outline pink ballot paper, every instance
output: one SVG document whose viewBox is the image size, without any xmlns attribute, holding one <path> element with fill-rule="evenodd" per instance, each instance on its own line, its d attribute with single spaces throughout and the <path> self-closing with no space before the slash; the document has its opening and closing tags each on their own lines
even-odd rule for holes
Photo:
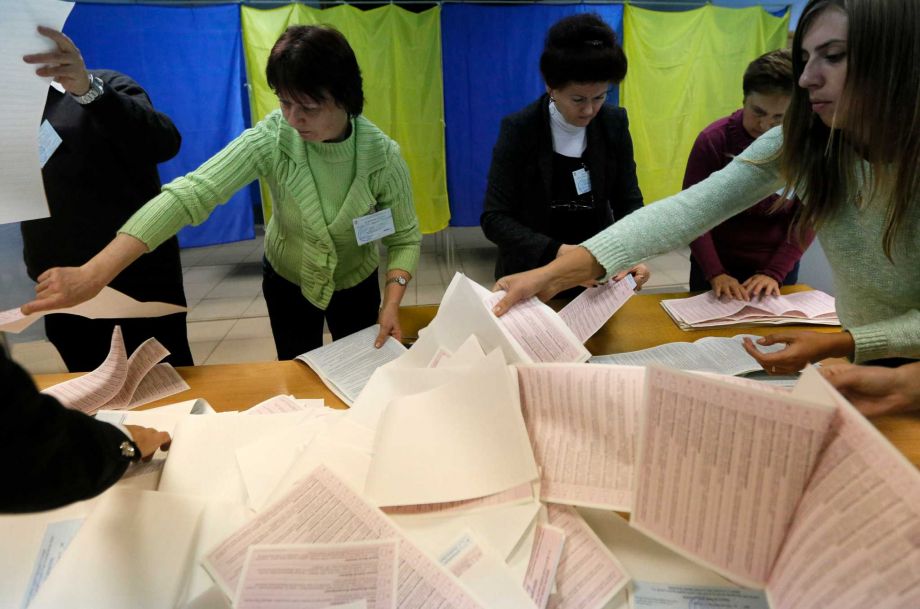
<svg viewBox="0 0 920 609">
<path fill-rule="evenodd" d="M 396 609 L 398 540 L 388 540 L 325 544 L 283 545 L 250 545 L 237 597 L 234 605 L 235 609 L 323 609 L 363 600 L 368 609 Z"/>
<path fill-rule="evenodd" d="M 548 505 L 549 524 L 563 531 L 565 538 L 561 557 L 556 574 L 556 592 L 549 597 L 547 608 L 552 609 L 603 609 L 628 583 L 629 577 L 622 565 L 589 527 L 575 509 L 567 506 Z"/>
<path fill-rule="evenodd" d="M 239 584 L 248 548 L 255 545 L 337 543 L 399 539 L 397 606 L 404 609 L 430 607 L 442 609 L 475 609 L 483 607 L 463 585 L 441 566 L 430 559 L 401 533 L 382 512 L 369 504 L 324 466 L 319 466 L 283 497 L 268 507 L 209 553 L 204 560 L 203 565 L 228 596 L 233 596 Z"/>
<path fill-rule="evenodd" d="M 113 410 L 131 408 L 190 389 L 170 364 L 157 364 L 170 353 L 153 337 L 140 345 L 130 357 L 126 357 L 126 351 L 120 327 L 116 326 L 113 333 L 110 351 L 105 361 L 96 369 L 83 375 L 45 389 L 43 393 L 54 397 L 65 406 L 91 414 L 102 408 Z"/>
<path fill-rule="evenodd" d="M 732 377 L 720 378 L 651 366 L 647 369 L 635 467 L 635 496 L 630 525 L 648 537 L 744 586 L 765 589 L 772 609 L 839 609 L 920 607 L 920 473 L 812 368 L 806 369 L 792 393 L 760 388 L 752 382 Z M 583 427 L 597 424 L 595 418 L 585 417 Z M 566 548 L 573 542 L 567 529 Z M 571 419 L 583 417 L 578 408 Z M 550 524 L 566 529 L 551 517 Z M 526 407 L 527 388 L 521 392 Z"/>
<path fill-rule="evenodd" d="M 582 346 L 583 340 L 573 333 L 557 313 L 533 296 L 518 303 L 497 320 L 502 330 L 511 336 L 533 362 L 585 362 L 591 354 Z M 504 290 L 489 294 L 483 298 L 483 303 L 490 311 L 505 295 Z"/>
<path fill-rule="evenodd" d="M 636 497 L 630 523 L 640 531 L 747 587 L 764 587 L 796 508 L 814 467 L 834 413 L 834 407 L 692 374 L 656 367 L 647 368 L 646 398 L 638 451 Z"/>
<path fill-rule="evenodd" d="M 545 609 L 554 585 L 559 564 L 563 551 L 565 539 L 565 533 L 562 529 L 543 523 L 537 525 L 536 532 L 531 554 L 524 581 L 524 588 L 531 598 L 538 609 Z"/>
<path fill-rule="evenodd" d="M 661 304 L 666 311 L 683 329 L 707 327 L 745 323 L 758 324 L 796 323 L 801 324 L 839 325 L 833 296 L 817 290 L 811 290 L 780 296 L 770 296 L 749 301 L 733 300 L 722 300 L 715 297 L 712 291 L 688 298 L 663 300 Z"/>
<path fill-rule="evenodd" d="M 548 502 L 629 511 L 632 507 L 635 454 L 644 386 L 645 370 L 640 367 L 566 364 L 517 365 L 522 409 L 535 458 L 541 469 L 541 499 Z"/>
<path fill-rule="evenodd" d="M 920 606 L 920 472 L 814 370 L 809 369 L 794 391 L 801 394 L 821 392 L 831 397 L 837 408 L 827 442 L 796 511 L 792 524 L 765 589 L 772 609 L 802 609 L 831 607 L 835 609 L 897 609 Z"/>
<path fill-rule="evenodd" d="M 636 283 L 632 275 L 626 275 L 622 280 L 618 281 L 611 279 L 605 284 L 598 287 L 586 289 L 563 308 L 559 311 L 559 315 L 572 331 L 582 342 L 586 341 L 604 325 L 625 303 L 635 293 Z"/>
</svg>

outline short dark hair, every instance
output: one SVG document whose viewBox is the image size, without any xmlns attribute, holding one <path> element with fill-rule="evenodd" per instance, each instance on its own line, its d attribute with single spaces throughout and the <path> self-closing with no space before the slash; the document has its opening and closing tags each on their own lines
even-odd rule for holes
<svg viewBox="0 0 920 609">
<path fill-rule="evenodd" d="M 750 63 L 745 71 L 743 78 L 743 92 L 745 97 L 754 92 L 766 95 L 780 94 L 791 95 L 794 88 L 794 82 L 791 51 L 787 49 L 779 49 L 767 53 L 759 57 Z"/>
<path fill-rule="evenodd" d="M 559 89 L 572 82 L 610 82 L 616 84 L 623 80 L 627 71 L 627 62 L 625 54 L 619 44 L 615 33 L 599 15 L 591 13 L 567 16 L 549 28 L 540 62 L 540 69 L 545 82 L 550 88 Z"/>
<path fill-rule="evenodd" d="M 267 82 L 276 94 L 285 94 L 297 97 L 303 94 L 317 101 L 323 101 L 330 98 L 351 116 L 362 114 L 364 100 L 361 73 L 354 52 L 343 35 L 333 27 L 325 25 L 294 25 L 287 28 L 272 47 L 266 67 Z"/>
</svg>

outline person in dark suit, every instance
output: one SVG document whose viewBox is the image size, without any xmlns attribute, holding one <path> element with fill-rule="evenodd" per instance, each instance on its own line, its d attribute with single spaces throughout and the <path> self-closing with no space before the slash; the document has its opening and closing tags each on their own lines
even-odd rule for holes
<svg viewBox="0 0 920 609">
<path fill-rule="evenodd" d="M 21 223 L 25 260 L 28 275 L 36 282 L 50 267 L 82 265 L 110 241 L 127 219 L 149 199 L 161 192 L 157 164 L 174 157 L 180 149 L 181 137 L 169 117 L 155 110 L 145 90 L 128 76 L 111 70 L 87 70 L 78 48 L 65 34 L 42 26 L 38 31 L 58 45 L 56 51 L 24 56 L 25 62 L 40 66 L 36 71 L 40 76 L 53 77 L 61 90 L 49 88 L 42 119 L 42 130 L 52 130 L 62 139 L 41 170 L 51 217 Z M 166 361 L 177 366 L 194 365 L 187 336 L 185 312 L 154 318 L 120 319 L 92 319 L 66 314 L 49 314 L 45 319 L 46 333 L 71 372 L 93 370 L 107 357 L 115 325 L 121 326 L 128 353 L 153 336 L 171 352 Z M 140 301 L 160 301 L 186 306 L 178 241 L 174 236 L 159 249 L 128 267 L 111 283 L 112 287 Z"/>
<path fill-rule="evenodd" d="M 642 206 L 642 196 L 638 184 L 626 110 L 605 103 L 609 88 L 624 79 L 628 64 L 612 29 L 596 14 L 581 14 L 563 18 L 549 29 L 540 63 L 547 93 L 521 111 L 504 117 L 493 153 L 481 222 L 486 237 L 499 246 L 499 254 L 495 269 L 495 278 L 540 267 L 573 249 L 576 245 Z M 648 269 L 642 264 L 631 270 L 640 286 L 648 279 Z"/>
<path fill-rule="evenodd" d="M 0 461 L 4 464 L 0 471 L 0 513 L 16 513 L 48 510 L 97 495 L 117 482 L 132 462 L 151 458 L 158 449 L 167 450 L 171 439 L 168 433 L 134 425 L 116 426 L 64 407 L 52 397 L 39 393 L 28 374 L 8 358 L 0 345 L 0 416 L 3 422 L 0 426 Z"/>
</svg>

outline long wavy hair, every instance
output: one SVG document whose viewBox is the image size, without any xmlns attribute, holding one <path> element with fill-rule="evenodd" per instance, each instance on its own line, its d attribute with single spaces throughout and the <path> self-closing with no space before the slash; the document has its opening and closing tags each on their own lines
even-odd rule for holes
<svg viewBox="0 0 920 609">
<path fill-rule="evenodd" d="M 797 223 L 799 238 L 806 229 L 816 229 L 846 203 L 848 194 L 856 192 L 856 205 L 880 204 L 887 199 L 885 228 L 881 244 L 889 260 L 909 208 L 920 200 L 920 0 L 811 0 L 804 9 L 793 37 L 793 72 L 797 83 L 804 70 L 802 43 L 805 33 L 823 11 L 839 9 L 848 15 L 847 72 L 842 98 L 837 106 L 845 124 L 827 127 L 812 110 L 807 89 L 796 87 L 784 119 L 784 143 L 779 155 L 780 171 L 787 182 L 805 202 Z M 861 175 L 864 159 L 871 168 L 871 175 Z M 861 194 L 856 187 L 860 182 L 864 185 Z"/>
</svg>

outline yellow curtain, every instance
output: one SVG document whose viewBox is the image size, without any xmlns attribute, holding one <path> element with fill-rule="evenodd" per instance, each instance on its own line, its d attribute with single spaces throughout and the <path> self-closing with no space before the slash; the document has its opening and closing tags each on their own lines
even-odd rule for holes
<svg viewBox="0 0 920 609">
<path fill-rule="evenodd" d="M 712 6 L 681 12 L 657 12 L 626 5 L 624 19 L 624 49 L 629 61 L 628 74 L 621 87 L 622 104 L 628 111 L 640 186 L 647 204 L 680 191 L 689 151 L 699 132 L 713 121 L 740 108 L 742 101 L 742 76 L 749 62 L 765 52 L 786 46 L 789 17 L 778 18 L 768 14 L 760 7 L 734 9 Z"/>
<path fill-rule="evenodd" d="M 286 27 L 297 24 L 328 24 L 342 32 L 354 50 L 362 72 L 366 100 L 364 114 L 398 143 L 410 169 L 415 203 L 422 233 L 432 233 L 447 227 L 450 216 L 447 194 L 440 28 L 440 7 L 415 14 L 391 4 L 366 12 L 345 4 L 324 10 L 295 4 L 269 10 L 241 6 L 243 36 L 248 77 L 251 86 L 253 122 L 256 122 L 278 107 L 278 101 L 266 83 L 264 70 L 271 47 Z M 264 184 L 262 190 L 266 219 L 270 213 L 270 197 Z"/>
</svg>

